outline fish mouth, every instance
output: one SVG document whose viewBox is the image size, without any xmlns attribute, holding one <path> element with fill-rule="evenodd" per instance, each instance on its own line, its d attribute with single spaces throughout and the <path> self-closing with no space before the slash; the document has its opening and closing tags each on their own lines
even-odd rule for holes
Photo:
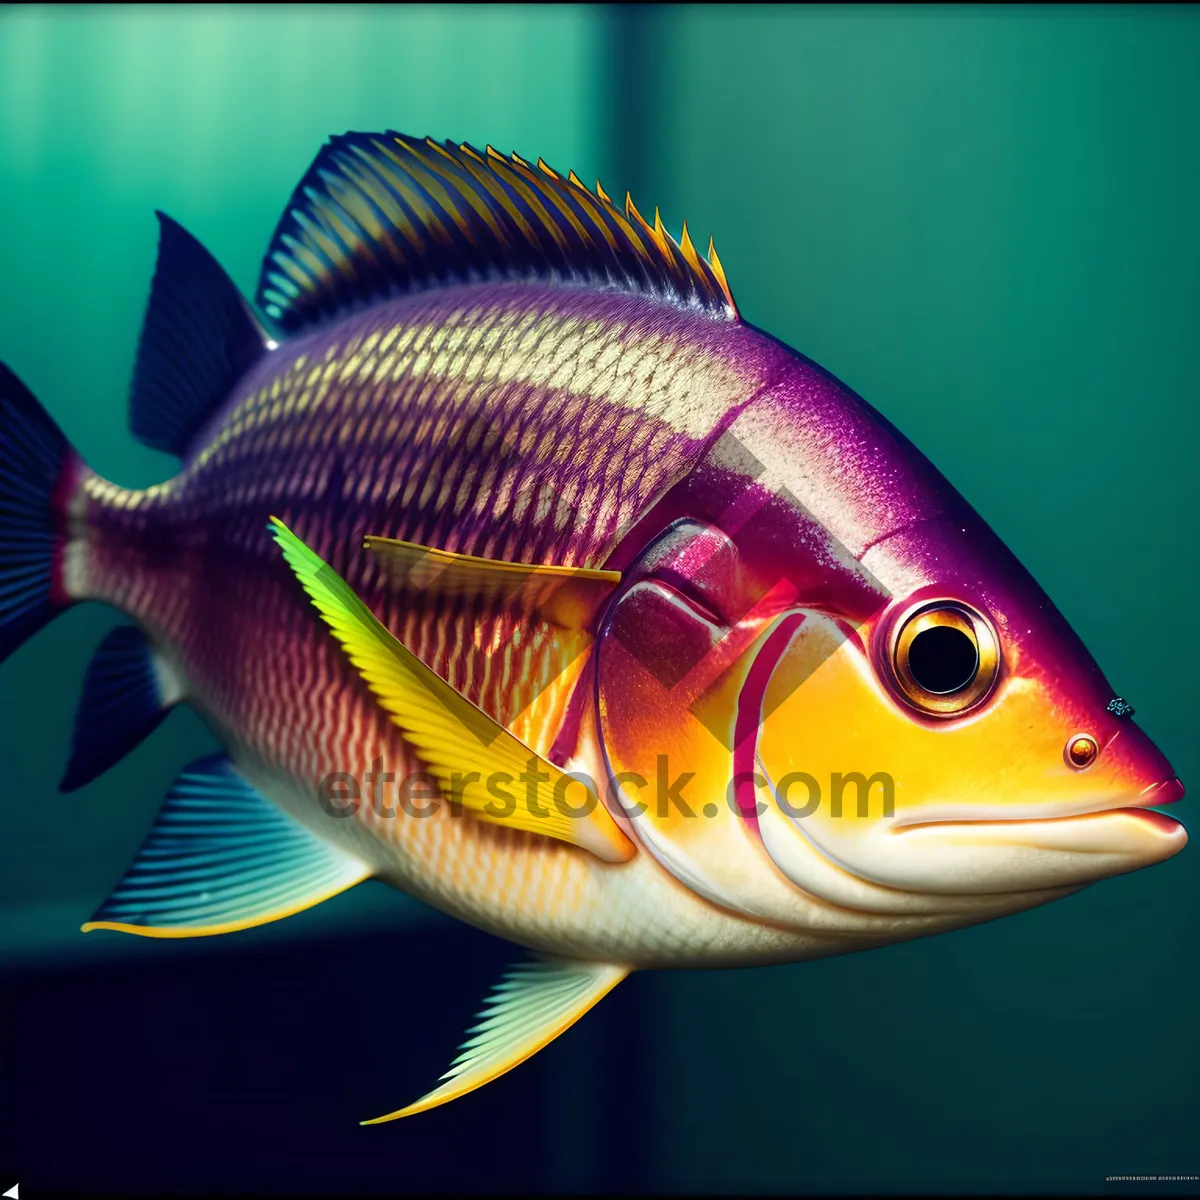
<svg viewBox="0 0 1200 1200">
<path fill-rule="evenodd" d="M 822 858 L 877 893 L 879 888 L 932 897 L 985 900 L 988 896 L 1078 888 L 1101 879 L 1165 861 L 1183 849 L 1189 837 L 1182 823 L 1157 809 L 1183 797 L 1183 785 L 1173 776 L 1101 804 L 1092 799 L 1065 803 L 1048 813 L 1046 802 L 1028 806 L 996 805 L 989 811 L 960 805 L 914 815 L 914 819 L 840 822 L 788 818 L 788 822 Z M 804 881 L 777 859 L 777 865 L 802 887 Z"/>
<path fill-rule="evenodd" d="M 1102 805 L 1092 804 L 1087 810 L 1022 818 L 1010 813 L 1007 819 L 916 823 L 883 831 L 883 836 L 862 845 L 859 866 L 871 874 L 882 873 L 893 886 L 924 886 L 934 890 L 999 892 L 1062 885 L 1082 885 L 1160 863 L 1180 852 L 1189 839 L 1181 822 L 1157 809 L 1182 797 L 1183 789 L 1175 777 Z"/>
<path fill-rule="evenodd" d="M 822 886 L 828 875 L 810 861 L 815 854 L 839 871 L 838 887 L 851 875 L 877 893 L 880 888 L 928 896 L 979 896 L 1074 888 L 1161 862 L 1182 850 L 1188 839 L 1183 824 L 1159 810 L 1183 797 L 1183 788 L 1167 761 L 1141 735 L 1110 749 L 1119 732 L 1105 739 L 1106 759 L 1099 770 L 1081 775 L 1059 760 L 1069 730 L 1058 718 L 1047 728 L 1047 699 L 1040 684 L 1015 675 L 998 693 L 984 721 L 972 719 L 933 731 L 878 699 L 878 679 L 864 656 L 838 647 L 826 654 L 836 637 L 818 625 L 804 638 L 805 624 L 780 657 L 765 694 L 755 753 L 772 793 L 759 827 L 774 863 L 799 886 Z M 842 774 L 844 766 L 876 748 L 893 756 L 894 770 Z M 769 785 L 790 777 L 802 784 L 795 798 Z"/>
<path fill-rule="evenodd" d="M 1028 824 L 1081 820 L 1109 813 L 1120 813 L 1145 820 L 1160 829 L 1168 830 L 1183 826 L 1179 820 L 1155 810 L 1180 801 L 1185 794 L 1184 786 L 1176 775 L 1147 786 L 1132 798 L 1124 797 L 1099 805 L 1087 800 L 1050 807 L 1043 802 L 1025 809 L 1008 805 L 981 816 L 960 815 L 956 813 L 894 821 L 891 826 L 892 832 L 899 835 L 909 830 L 940 826 L 954 826 Z"/>
</svg>

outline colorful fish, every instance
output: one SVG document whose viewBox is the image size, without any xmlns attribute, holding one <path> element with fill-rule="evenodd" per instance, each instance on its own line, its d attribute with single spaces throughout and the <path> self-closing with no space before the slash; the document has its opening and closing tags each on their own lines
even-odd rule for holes
<svg viewBox="0 0 1200 1200">
<path fill-rule="evenodd" d="M 121 488 L 90 471 L 16 375 L 0 367 L 0 656 L 75 602 L 99 599 L 132 619 L 103 641 L 87 673 L 64 790 L 85 785 L 139 743 L 177 702 L 196 707 L 228 753 L 193 764 L 175 782 L 140 853 L 87 926 L 162 937 L 212 935 L 274 921 L 374 877 L 535 952 L 499 983 L 443 1083 L 384 1121 L 461 1097 L 537 1052 L 636 968 L 780 963 L 864 949 L 1000 917 L 1174 855 L 1187 841 L 1180 823 L 1152 809 L 1180 798 L 1181 784 L 1055 607 L 976 513 L 888 421 L 819 367 L 739 318 L 720 262 L 604 194 L 525 159 L 388 133 L 333 138 L 303 178 L 273 238 L 253 310 L 203 247 L 166 216 L 130 397 L 133 434 L 183 460 L 177 476 L 141 491 Z"/>
</svg>

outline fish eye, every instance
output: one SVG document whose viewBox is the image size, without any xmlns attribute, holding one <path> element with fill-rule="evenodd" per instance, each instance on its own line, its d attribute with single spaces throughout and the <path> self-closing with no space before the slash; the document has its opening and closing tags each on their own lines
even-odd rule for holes
<svg viewBox="0 0 1200 1200">
<path fill-rule="evenodd" d="M 941 716 L 957 715 L 976 705 L 988 694 L 998 673 L 999 659 L 997 642 L 990 626 L 978 612 L 961 603 L 937 602 L 915 611 L 900 625 L 895 638 L 892 660 L 896 683 L 908 702 L 923 712 Z"/>
</svg>

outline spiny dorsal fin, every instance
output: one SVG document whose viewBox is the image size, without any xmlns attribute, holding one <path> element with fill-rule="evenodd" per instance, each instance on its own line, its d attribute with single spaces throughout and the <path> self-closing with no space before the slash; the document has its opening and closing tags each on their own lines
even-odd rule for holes
<svg viewBox="0 0 1200 1200">
<path fill-rule="evenodd" d="M 565 179 L 539 159 L 535 168 L 514 153 L 508 160 L 489 146 L 484 154 L 469 145 L 420 140 L 390 131 L 379 134 L 350 133 L 332 139 L 318 155 L 296 191 L 277 228 L 263 267 L 257 295 L 259 307 L 285 329 L 293 330 L 389 297 L 457 283 L 533 279 L 654 295 L 667 302 L 708 312 L 716 319 L 733 320 L 738 316 L 720 262 L 711 243 L 707 262 L 698 255 L 685 226 L 679 244 L 666 233 L 656 209 L 654 226 L 645 221 L 628 196 L 623 214 L 599 185 L 590 193 L 572 171 Z"/>
</svg>

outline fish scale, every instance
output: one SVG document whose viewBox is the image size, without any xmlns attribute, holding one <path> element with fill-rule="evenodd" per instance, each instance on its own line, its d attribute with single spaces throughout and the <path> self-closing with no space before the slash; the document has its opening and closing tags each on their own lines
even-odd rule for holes
<svg viewBox="0 0 1200 1200">
<path fill-rule="evenodd" d="M 503 724 L 516 724 L 534 749 L 546 753 L 559 730 L 570 687 L 538 691 L 543 679 L 559 675 L 560 648 L 544 626 L 527 628 L 520 647 L 512 643 L 512 618 L 475 607 L 453 612 L 387 591 L 371 557 L 347 552 L 368 532 L 443 545 L 447 549 L 549 564 L 599 563 L 642 509 L 695 458 L 734 400 L 759 385 L 723 364 L 712 372 L 705 418 L 693 389 L 672 392 L 674 346 L 703 340 L 695 318 L 664 320 L 656 305 L 628 297 L 563 297 L 526 288 L 501 297 L 491 320 L 475 325 L 478 299 L 400 302 L 336 332 L 287 342 L 246 379 L 196 457 L 171 483 L 126 496 L 92 476 L 83 485 L 93 535 L 81 594 L 114 600 L 153 631 L 223 741 L 236 743 L 235 761 L 280 776 L 315 800 L 320 780 L 337 771 L 361 777 L 377 758 L 399 777 L 421 767 L 318 622 L 312 618 L 261 530 L 275 512 L 338 567 L 414 653 Z M 579 852 L 518 831 L 506 835 L 468 817 L 378 818 L 367 804 L 354 817 L 385 849 L 369 849 L 411 889 L 471 919 L 520 937 L 561 908 L 577 920 L 585 878 L 604 872 Z M 199 539 L 198 590 L 182 605 L 176 569 L 130 559 L 134 522 Z M 455 495 L 484 447 L 507 474 L 509 505 L 496 512 L 482 471 L 459 504 Z M 590 944 L 613 922 L 634 942 L 664 936 L 628 919 L 608 898 L 592 899 Z M 567 484 L 594 497 L 591 522 L 559 522 L 548 499 Z M 386 456 L 371 435 L 383 415 L 396 416 L 404 453 Z M 656 372 L 639 330 L 650 324 L 663 362 Z M 355 479 L 378 480 L 391 467 L 379 496 L 354 489 Z M 631 378 L 659 387 L 639 396 L 621 382 Z M 585 462 L 602 463 L 594 483 L 578 469 Z M 341 504 L 329 504 L 331 482 L 341 479 Z M 499 638 L 497 653 L 470 652 Z M 497 881 L 506 898 L 496 914 Z M 278 436 L 292 431 L 290 454 Z M 384 373 L 392 386 L 371 384 Z"/>
</svg>

